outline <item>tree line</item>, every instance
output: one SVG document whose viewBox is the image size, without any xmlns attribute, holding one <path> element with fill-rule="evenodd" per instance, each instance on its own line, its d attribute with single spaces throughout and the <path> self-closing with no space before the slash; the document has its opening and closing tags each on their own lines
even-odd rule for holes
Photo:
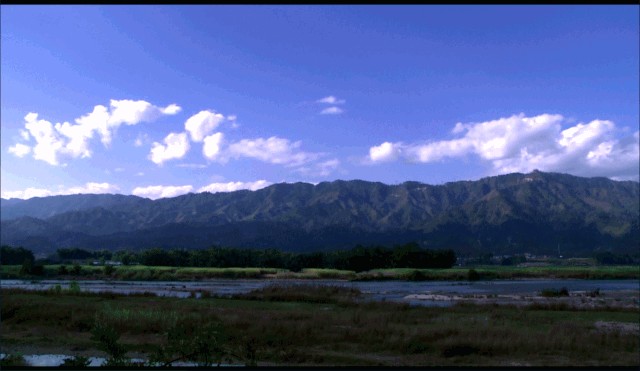
<svg viewBox="0 0 640 371">
<path fill-rule="evenodd" d="M 358 245 L 351 249 L 334 251 L 302 253 L 285 252 L 275 249 L 244 249 L 225 247 L 214 247 L 198 250 L 176 249 L 167 250 L 156 248 L 140 251 L 123 251 L 111 252 L 107 250 L 89 251 L 76 248 L 72 249 L 60 249 L 53 255 L 45 259 L 50 263 L 68 263 L 98 259 L 103 261 L 110 260 L 118 261 L 125 265 L 136 264 L 151 266 L 200 267 L 244 267 L 281 268 L 296 272 L 304 268 L 325 268 L 356 271 L 356 272 L 386 268 L 450 268 L 456 263 L 456 256 L 453 250 L 435 250 L 423 249 L 416 243 L 407 243 L 390 248 L 382 246 L 366 246 Z M 23 264 L 24 258 L 13 258 L 15 251 L 8 253 L 5 260 L 4 248 L 22 251 L 31 251 L 21 248 L 14 249 L 3 245 L 3 253 L 0 257 L 2 264 Z"/>
</svg>

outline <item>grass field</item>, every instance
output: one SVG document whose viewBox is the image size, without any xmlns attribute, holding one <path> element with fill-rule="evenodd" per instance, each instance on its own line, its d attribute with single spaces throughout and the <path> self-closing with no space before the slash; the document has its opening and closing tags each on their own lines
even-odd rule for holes
<svg viewBox="0 0 640 371">
<path fill-rule="evenodd" d="M 564 307 L 557 310 L 539 305 L 529 307 L 458 305 L 448 308 L 413 307 L 396 303 L 362 303 L 352 300 L 360 295 L 357 290 L 332 287 L 271 286 L 234 298 L 183 299 L 107 294 L 36 292 L 3 289 L 1 307 L 2 331 L 0 338 L 3 352 L 13 353 L 29 349 L 73 355 L 101 355 L 98 342 L 90 336 L 97 325 L 112 330 L 129 356 L 150 357 L 160 349 L 169 350 L 166 333 L 182 329 L 198 339 L 204 328 L 216 328 L 208 340 L 229 351 L 235 363 L 245 364 L 251 358 L 259 365 L 388 366 L 506 366 L 519 365 L 542 366 L 640 366 L 640 340 L 636 329 L 625 329 L 638 323 L 638 311 L 618 309 L 580 310 Z"/>
<path fill-rule="evenodd" d="M 469 267 L 456 267 L 448 269 L 422 269 L 406 268 L 380 269 L 357 273 L 352 271 L 329 269 L 308 268 L 298 272 L 291 272 L 285 269 L 271 268 L 205 268 L 183 267 L 147 266 L 138 265 L 114 267 L 113 273 L 106 275 L 102 266 L 81 265 L 80 274 L 75 275 L 70 273 L 59 275 L 60 265 L 45 265 L 43 278 L 89 279 L 103 279 L 157 281 L 195 280 L 221 278 L 274 278 L 366 280 L 469 280 Z M 536 267 L 486 266 L 473 267 L 481 280 L 502 279 L 548 278 L 566 279 L 640 279 L 640 266 L 558 266 Z M 28 278 L 19 274 L 21 266 L 17 265 L 0 266 L 0 276 L 5 279 Z M 66 265 L 67 271 L 73 267 Z"/>
<path fill-rule="evenodd" d="M 495 279 L 553 278 L 562 279 L 640 279 L 640 266 L 598 266 L 586 267 L 564 266 L 532 267 L 492 266 L 480 266 L 472 268 L 468 267 L 463 268 L 459 267 L 447 269 L 421 269 L 403 268 L 372 270 L 358 275 L 358 279 L 400 279 L 445 280 L 468 280 L 470 269 L 474 269 L 479 275 L 480 279 L 488 280 Z M 420 275 L 415 274 L 420 271 Z"/>
</svg>

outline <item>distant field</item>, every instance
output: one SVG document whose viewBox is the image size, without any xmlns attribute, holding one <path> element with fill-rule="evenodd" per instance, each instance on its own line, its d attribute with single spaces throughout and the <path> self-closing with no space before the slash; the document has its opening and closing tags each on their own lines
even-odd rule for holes
<svg viewBox="0 0 640 371">
<path fill-rule="evenodd" d="M 447 269 L 420 269 L 408 268 L 378 269 L 360 273 L 344 270 L 312 268 L 304 269 L 300 272 L 292 272 L 285 269 L 271 268 L 210 268 L 188 267 L 146 266 L 139 265 L 115 267 L 110 275 L 105 274 L 103 266 L 81 265 L 79 274 L 73 274 L 71 270 L 72 266 L 66 265 L 67 274 L 60 274 L 60 265 L 45 265 L 43 277 L 27 277 L 20 275 L 20 265 L 0 266 L 1 277 L 6 279 L 29 278 L 61 278 L 135 280 L 151 281 L 192 280 L 223 278 L 249 278 L 253 279 L 266 278 L 372 280 L 468 280 L 470 268 L 477 272 L 477 279 L 484 280 L 501 279 L 551 278 L 562 279 L 640 279 L 640 266 L 562 266 L 528 267 L 497 266 L 459 267 Z"/>
<path fill-rule="evenodd" d="M 563 306 L 536 306 L 520 307 L 464 304 L 447 308 L 417 307 L 396 303 L 363 303 L 352 300 L 360 294 L 357 290 L 333 287 L 272 286 L 233 298 L 178 299 L 147 296 L 129 296 L 61 291 L 33 292 L 3 289 L 1 307 L 3 330 L 0 334 L 3 351 L 11 354 L 31 352 L 92 356 L 105 356 L 98 341 L 90 335 L 98 328 L 116 342 L 114 348 L 125 349 L 128 357 L 152 357 L 161 350 L 160 356 L 169 359 L 182 349 L 192 350 L 199 340 L 208 339 L 204 346 L 229 354 L 233 362 L 240 365 L 255 362 L 260 366 L 504 366 L 639 366 L 640 338 L 638 334 L 638 311 L 627 309 L 579 309 Z M 172 344 L 168 332 L 180 337 L 180 342 Z"/>
</svg>

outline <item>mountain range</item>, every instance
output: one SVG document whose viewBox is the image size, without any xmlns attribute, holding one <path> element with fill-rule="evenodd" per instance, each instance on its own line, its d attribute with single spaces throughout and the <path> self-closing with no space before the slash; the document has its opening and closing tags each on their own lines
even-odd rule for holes
<svg viewBox="0 0 640 371">
<path fill-rule="evenodd" d="M 244 190 L 224 193 L 202 193 L 152 200 L 135 196 L 103 194 L 81 194 L 26 199 L 0 199 L 0 244 L 27 247 L 37 253 L 50 253 L 59 248 L 76 247 L 91 249 L 202 248 L 214 245 L 249 248 L 272 248 L 301 252 L 349 248 L 357 244 L 393 245 L 414 241 L 427 248 L 451 248 L 460 254 L 507 254 L 527 252 L 544 254 L 585 255 L 599 249 L 635 253 L 640 245 L 640 183 L 633 181 L 616 181 L 605 178 L 586 178 L 563 174 L 534 171 L 528 174 L 516 173 L 485 178 L 475 181 L 459 181 L 434 186 L 414 181 L 393 185 L 358 180 L 325 182 L 314 185 L 306 183 L 280 183 L 255 191 Z"/>
</svg>

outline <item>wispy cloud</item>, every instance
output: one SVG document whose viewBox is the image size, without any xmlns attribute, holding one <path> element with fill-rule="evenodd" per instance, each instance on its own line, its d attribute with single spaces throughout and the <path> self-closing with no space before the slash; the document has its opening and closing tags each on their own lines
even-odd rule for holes
<svg viewBox="0 0 640 371">
<path fill-rule="evenodd" d="M 135 148 L 136 147 L 140 147 L 149 142 L 149 139 L 148 134 L 144 133 L 140 133 L 142 134 L 138 134 L 134 143 Z"/>
<path fill-rule="evenodd" d="M 179 164 L 175 165 L 178 167 L 187 168 L 194 168 L 198 169 L 205 168 L 208 166 L 204 164 L 195 164 L 189 163 L 185 163 L 183 164 Z"/>
<path fill-rule="evenodd" d="M 339 99 L 332 95 L 320 99 L 316 101 L 317 103 L 332 104 L 344 104 L 346 101 L 343 99 Z"/>
<path fill-rule="evenodd" d="M 333 106 L 334 107 L 329 107 L 322 110 L 320 113 L 321 114 L 328 115 L 326 114 L 335 115 L 340 114 L 344 112 L 341 108 Z"/>
<path fill-rule="evenodd" d="M 562 126 L 568 124 L 561 115 L 542 114 L 531 118 L 521 114 L 505 118 L 478 123 L 456 124 L 451 133 L 460 137 L 448 140 L 409 144 L 385 142 L 380 145 L 370 147 L 368 160 L 373 163 L 397 160 L 401 158 L 411 162 L 426 163 L 440 161 L 447 158 L 458 158 L 470 155 L 476 155 L 482 160 L 491 163 L 495 173 L 526 172 L 534 170 L 565 172 L 585 176 L 603 176 L 630 179 L 638 179 L 640 138 L 638 130 L 632 135 L 621 138 L 617 137 L 618 131 L 614 123 L 606 120 L 594 120 L 588 123 L 578 123 L 563 130 Z"/>
<path fill-rule="evenodd" d="M 332 159 L 314 164 L 311 166 L 306 166 L 296 169 L 296 171 L 302 174 L 315 177 L 322 177 L 327 176 L 334 172 L 340 166 L 340 162 L 337 158 Z"/>
</svg>

